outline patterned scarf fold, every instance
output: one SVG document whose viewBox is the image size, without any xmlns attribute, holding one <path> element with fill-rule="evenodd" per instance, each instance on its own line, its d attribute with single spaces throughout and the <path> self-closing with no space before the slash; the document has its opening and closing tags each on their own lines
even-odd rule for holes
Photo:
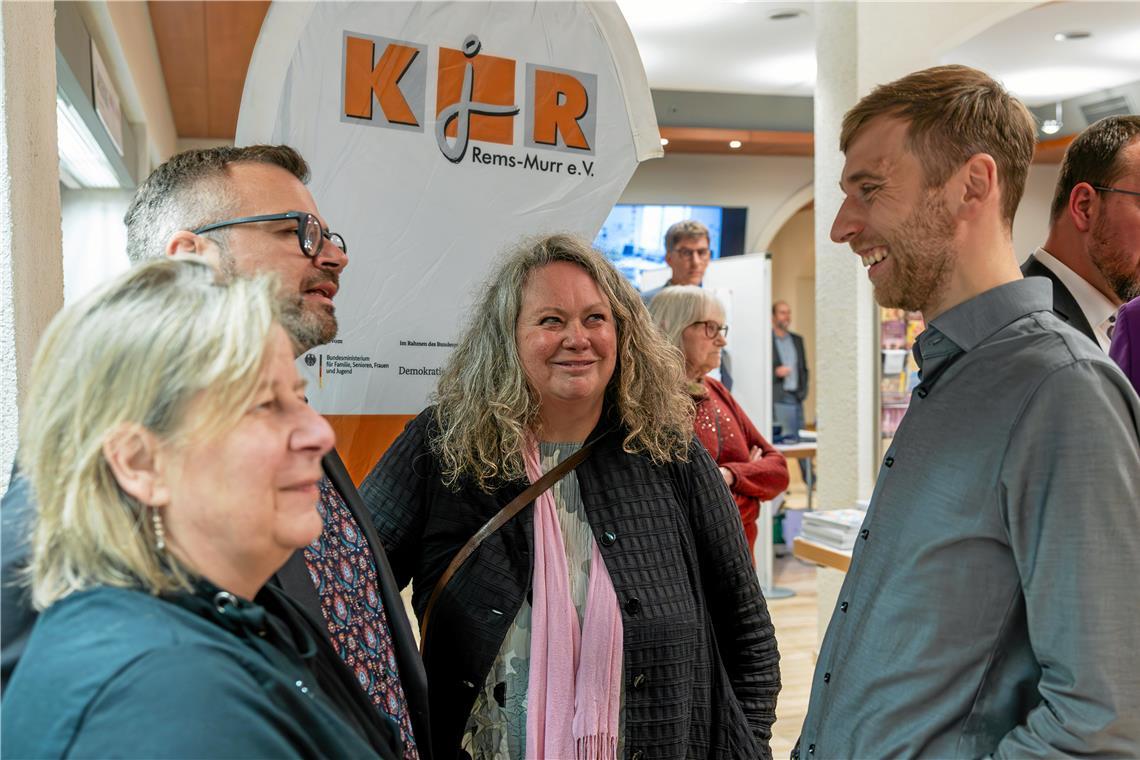
<svg viewBox="0 0 1140 760">
<path fill-rule="evenodd" d="M 586 605 L 581 627 L 571 595 L 565 546 L 552 491 L 548 489 L 536 499 L 534 510 L 534 558 L 532 624 L 526 734 L 526 757 L 538 760 L 612 760 L 616 757 L 622 675 L 623 631 L 615 590 L 596 541 L 593 545 Z M 531 439 L 524 454 L 528 477 L 535 483 L 542 475 L 537 442 Z"/>
</svg>

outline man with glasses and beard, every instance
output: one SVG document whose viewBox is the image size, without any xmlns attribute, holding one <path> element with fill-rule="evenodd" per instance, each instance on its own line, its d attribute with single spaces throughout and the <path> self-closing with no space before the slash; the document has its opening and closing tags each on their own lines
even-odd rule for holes
<svg viewBox="0 0 1140 760">
<path fill-rule="evenodd" d="M 839 143 L 847 158 L 839 184 L 845 196 L 830 235 L 859 255 L 881 306 L 922 311 L 928 325 L 915 344 L 921 380 L 880 468 L 872 498 L 818 658 L 805 722 L 794 757 L 957 757 L 1140 756 L 1140 675 L 1129 664 L 1140 650 L 1140 584 L 1140 400 L 1103 352 L 1052 313 L 1049 283 L 1020 274 L 1010 232 L 1035 146 L 1035 125 L 1027 109 L 987 75 L 961 65 L 922 70 L 876 88 L 845 115 Z"/>
<path fill-rule="evenodd" d="M 1050 278 L 1053 291 L 1053 312 L 1108 352 L 1119 306 L 1140 296 L 1140 116 L 1130 115 L 1103 118 L 1079 134 L 1066 150 L 1052 205 L 1050 233 L 1044 245 L 1036 250 L 1022 266 L 1023 275 Z"/>
<path fill-rule="evenodd" d="M 140 185 L 124 219 L 128 233 L 127 251 L 132 263 L 172 254 L 197 254 L 212 259 L 222 272 L 245 274 L 271 272 L 279 277 L 283 325 L 292 336 L 296 356 L 334 339 L 338 330 L 334 302 L 348 258 L 345 240 L 326 226 L 306 186 L 310 170 L 302 157 L 289 146 L 242 146 L 181 152 L 159 167 Z M 377 710 L 399 728 L 406 758 L 430 758 L 426 678 L 406 613 L 386 557 L 345 466 L 334 448 L 322 461 L 325 477 L 319 484 L 323 530 L 320 539 L 294 555 L 273 580 L 320 625 Z M 3 519 L 3 679 L 5 683 L 18 660 L 36 615 L 17 579 L 28 558 L 28 522 L 35 507 L 25 479 L 16 473 L 0 509 Z"/>
</svg>

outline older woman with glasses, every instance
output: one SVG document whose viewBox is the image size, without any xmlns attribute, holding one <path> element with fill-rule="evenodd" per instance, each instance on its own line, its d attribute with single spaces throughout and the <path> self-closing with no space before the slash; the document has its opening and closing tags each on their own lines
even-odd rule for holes
<svg viewBox="0 0 1140 760">
<path fill-rule="evenodd" d="M 433 747 L 440 756 L 478 758 L 767 758 L 780 672 L 773 629 L 739 526 L 737 511 L 711 459 L 692 433 L 692 403 L 683 391 L 680 355 L 656 332 L 638 295 L 602 256 L 576 237 L 555 236 L 526 243 L 505 258 L 490 278 L 438 383 L 437 404 L 415 418 L 370 474 L 361 488 L 400 583 L 414 580 L 413 602 L 423 627 L 423 650 L 431 697 Z"/>
<path fill-rule="evenodd" d="M 760 502 L 774 497 L 787 489 L 789 478 L 785 459 L 760 433 L 724 385 L 707 374 L 718 366 L 728 329 L 722 306 L 713 294 L 697 286 L 675 286 L 662 291 L 649 303 L 652 317 L 670 342 L 683 351 L 688 392 L 696 404 L 695 428 L 697 436 L 713 457 L 738 506 L 750 552 L 755 548 Z"/>
<path fill-rule="evenodd" d="M 398 732 L 377 714 L 316 623 L 266 582 L 294 552 L 319 536 L 323 522 L 316 509 L 322 457 L 334 444 L 329 425 L 306 404 L 289 337 L 279 324 L 273 279 L 217 281 L 217 272 L 199 260 L 164 259 L 139 266 L 57 316 L 41 341 L 21 419 L 20 463 L 38 498 L 26 582 L 40 616 L 4 695 L 1 723 L 6 757 L 400 757 Z"/>
</svg>

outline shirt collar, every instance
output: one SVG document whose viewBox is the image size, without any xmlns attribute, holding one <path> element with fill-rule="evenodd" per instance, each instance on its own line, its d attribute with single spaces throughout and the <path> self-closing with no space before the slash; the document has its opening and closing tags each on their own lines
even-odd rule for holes
<svg viewBox="0 0 1140 760">
<path fill-rule="evenodd" d="M 988 290 L 952 308 L 935 318 L 915 341 L 914 356 L 924 380 L 930 382 L 941 367 L 957 354 L 972 350 L 992 335 L 1017 320 L 1031 313 L 1051 310 L 1052 296 L 1051 284 L 1043 278 L 1027 278 L 1013 281 Z"/>
<path fill-rule="evenodd" d="M 1103 333 L 1105 344 L 1101 346 L 1107 350 L 1107 334 L 1104 329 L 1106 322 L 1115 315 L 1117 307 L 1096 288 L 1043 248 L 1038 248 L 1033 255 L 1056 276 L 1071 294 L 1088 322 L 1099 333 Z"/>
</svg>

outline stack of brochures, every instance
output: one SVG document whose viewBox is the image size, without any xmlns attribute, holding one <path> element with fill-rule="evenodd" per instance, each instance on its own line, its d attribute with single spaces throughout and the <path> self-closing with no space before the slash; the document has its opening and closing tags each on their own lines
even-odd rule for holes
<svg viewBox="0 0 1140 760">
<path fill-rule="evenodd" d="M 836 549 L 847 551 L 852 549 L 858 536 L 866 513 L 860 509 L 840 509 L 808 512 L 803 515 L 801 536 L 805 539 Z"/>
</svg>

